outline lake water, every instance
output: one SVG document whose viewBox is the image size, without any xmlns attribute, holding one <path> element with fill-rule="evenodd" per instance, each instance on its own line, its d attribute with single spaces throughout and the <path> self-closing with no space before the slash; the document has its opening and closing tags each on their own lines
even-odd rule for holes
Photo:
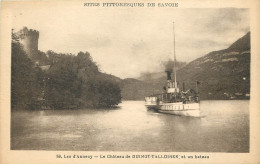
<svg viewBox="0 0 260 164">
<path fill-rule="evenodd" d="M 16 111 L 11 113 L 11 150 L 63 150 L 92 151 L 131 151 L 164 152 L 249 152 L 249 101 L 235 100 L 233 101 L 201 101 L 201 114 L 204 116 L 200 118 L 195 118 L 179 116 L 157 113 L 146 109 L 143 101 L 125 101 L 121 103 L 117 109 L 109 110 L 57 110 L 35 111 Z"/>
</svg>

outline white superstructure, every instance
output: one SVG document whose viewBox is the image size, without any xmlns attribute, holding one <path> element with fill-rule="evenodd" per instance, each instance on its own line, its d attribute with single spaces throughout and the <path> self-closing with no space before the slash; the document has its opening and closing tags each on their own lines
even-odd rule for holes
<svg viewBox="0 0 260 164">
<path fill-rule="evenodd" d="M 183 86 L 183 91 L 180 91 L 177 81 L 176 76 L 176 67 L 175 62 L 176 64 L 175 45 L 175 35 L 173 32 L 174 36 L 174 65 L 173 69 L 174 75 L 174 81 L 171 80 L 171 78 L 172 68 L 166 70 L 167 76 L 167 86 L 164 93 L 148 96 L 150 97 L 145 97 L 145 105 L 149 107 L 151 107 L 162 113 L 172 114 L 185 116 L 200 117 L 200 107 L 198 95 L 197 86 L 198 82 L 196 80 L 196 91 L 192 90 L 194 89 L 189 89 L 188 91 L 184 92 L 184 88 Z"/>
</svg>

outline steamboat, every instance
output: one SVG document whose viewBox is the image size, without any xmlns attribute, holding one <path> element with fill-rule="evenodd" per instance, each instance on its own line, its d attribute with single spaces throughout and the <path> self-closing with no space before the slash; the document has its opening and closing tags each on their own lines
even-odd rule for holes
<svg viewBox="0 0 260 164">
<path fill-rule="evenodd" d="M 165 72 L 167 73 L 167 85 L 168 86 L 164 87 L 164 92 L 157 94 L 155 94 L 145 97 L 145 104 L 149 109 L 153 109 L 161 113 L 165 113 L 170 114 L 185 116 L 198 117 L 200 117 L 200 105 L 198 93 L 198 86 L 199 82 L 197 80 L 196 83 L 196 91 L 192 89 L 187 89 L 189 90 L 185 91 L 185 86 L 183 82 L 182 90 L 180 90 L 176 77 L 176 64 L 175 43 L 175 39 L 174 24 L 173 22 L 173 26 L 174 48 L 174 61 L 173 70 L 168 68 Z M 171 75 L 173 71 L 174 74 L 174 81 L 172 81 Z"/>
</svg>

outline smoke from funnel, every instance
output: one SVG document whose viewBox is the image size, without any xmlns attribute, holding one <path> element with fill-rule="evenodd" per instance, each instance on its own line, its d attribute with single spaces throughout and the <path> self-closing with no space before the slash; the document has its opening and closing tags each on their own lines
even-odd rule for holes
<svg viewBox="0 0 260 164">
<path fill-rule="evenodd" d="M 173 72 L 174 62 L 174 60 L 173 62 L 170 58 L 166 63 L 165 61 L 165 71 L 168 72 Z"/>
<path fill-rule="evenodd" d="M 173 72 L 174 65 L 174 61 L 170 59 L 167 61 L 162 62 L 162 66 L 163 65 L 165 70 L 163 71 L 167 72 L 165 71 Z M 176 70 L 180 69 L 181 68 L 186 65 L 186 62 L 182 62 L 176 61 L 175 65 L 176 63 Z"/>
</svg>

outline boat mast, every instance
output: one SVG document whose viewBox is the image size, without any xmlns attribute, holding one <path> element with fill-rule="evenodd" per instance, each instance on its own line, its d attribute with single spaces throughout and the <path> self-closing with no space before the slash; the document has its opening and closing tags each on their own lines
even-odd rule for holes
<svg viewBox="0 0 260 164">
<path fill-rule="evenodd" d="M 176 60 L 175 47 L 175 35 L 174 22 L 173 23 L 173 31 L 174 45 L 174 83 L 175 93 L 177 88 L 176 74 Z"/>
</svg>

